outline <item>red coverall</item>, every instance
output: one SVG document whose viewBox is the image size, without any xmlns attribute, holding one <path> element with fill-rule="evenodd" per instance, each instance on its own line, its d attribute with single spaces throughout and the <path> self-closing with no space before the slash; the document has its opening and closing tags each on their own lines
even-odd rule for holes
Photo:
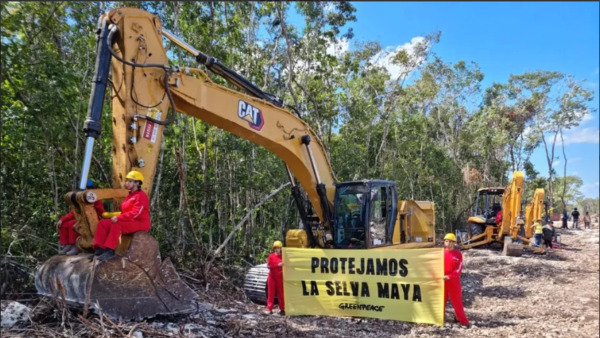
<svg viewBox="0 0 600 338">
<path fill-rule="evenodd" d="M 496 215 L 496 224 L 499 225 L 502 221 L 502 210 L 499 210 Z"/>
<path fill-rule="evenodd" d="M 461 252 L 457 250 L 450 250 L 444 249 L 444 275 L 449 276 L 449 280 L 445 280 L 444 305 L 444 314 L 445 311 L 448 298 L 449 298 L 454 309 L 458 321 L 463 325 L 469 325 L 469 322 L 465 314 L 462 302 L 462 292 L 460 279 L 460 275 L 462 271 L 463 264 L 463 258 Z"/>
<path fill-rule="evenodd" d="M 62 222 L 59 231 L 59 243 L 62 245 L 74 245 L 79 234 L 76 233 L 73 228 L 76 222 L 74 212 L 71 208 L 71 211 L 66 215 L 60 218 Z M 97 200 L 94 204 L 94 207 L 98 215 L 98 218 L 101 218 L 102 213 L 105 211 L 104 206 L 101 200 Z"/>
<path fill-rule="evenodd" d="M 141 190 L 136 190 L 127 196 L 121 205 L 121 214 L 117 216 L 118 221 L 113 224 L 111 219 L 104 219 L 99 221 L 96 231 L 93 245 L 95 249 L 100 248 L 114 250 L 118 244 L 121 234 L 128 234 L 140 231 L 149 231 L 151 226 L 149 208 L 149 201 L 147 195 Z"/>
<path fill-rule="evenodd" d="M 267 267 L 270 269 L 267 281 L 268 296 L 267 299 L 267 310 L 272 311 L 274 303 L 275 293 L 277 293 L 278 298 L 278 302 L 280 311 L 285 311 L 284 297 L 283 276 L 282 267 L 277 265 L 282 262 L 282 255 L 278 255 L 274 252 L 268 256 L 267 263 Z"/>
</svg>

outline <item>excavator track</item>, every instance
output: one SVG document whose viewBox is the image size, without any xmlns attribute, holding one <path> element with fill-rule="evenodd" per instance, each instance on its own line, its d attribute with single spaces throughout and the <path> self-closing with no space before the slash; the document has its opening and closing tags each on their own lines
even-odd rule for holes
<svg viewBox="0 0 600 338">
<path fill-rule="evenodd" d="M 121 318 L 127 320 L 140 320 L 162 314 L 182 314 L 196 312 L 199 304 L 195 300 L 199 296 L 181 280 L 169 258 L 162 261 L 156 240 L 146 232 L 138 232 L 133 235 L 130 246 L 123 256 L 115 256 L 103 262 L 93 261 L 88 258 L 90 254 L 82 254 L 75 256 L 58 255 L 50 258 L 37 270 L 35 277 L 35 285 L 39 294 L 51 297 L 63 298 L 70 303 L 89 305 L 94 311 L 103 313 L 112 318 Z"/>
<path fill-rule="evenodd" d="M 244 285 L 244 290 L 247 297 L 254 303 L 258 304 L 265 305 L 267 301 L 267 281 L 269 270 L 266 264 L 261 264 L 263 265 L 258 265 L 251 268 L 246 275 Z"/>
</svg>

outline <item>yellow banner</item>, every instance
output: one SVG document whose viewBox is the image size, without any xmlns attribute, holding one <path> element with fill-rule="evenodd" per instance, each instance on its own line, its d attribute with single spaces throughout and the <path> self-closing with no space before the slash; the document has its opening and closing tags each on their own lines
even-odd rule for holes
<svg viewBox="0 0 600 338">
<path fill-rule="evenodd" d="M 351 250 L 283 248 L 283 263 L 285 309 L 287 315 L 318 315 L 368 317 L 409 322 L 435 324 L 443 327 L 443 300 L 444 284 L 443 249 L 437 248 L 393 250 Z"/>
</svg>

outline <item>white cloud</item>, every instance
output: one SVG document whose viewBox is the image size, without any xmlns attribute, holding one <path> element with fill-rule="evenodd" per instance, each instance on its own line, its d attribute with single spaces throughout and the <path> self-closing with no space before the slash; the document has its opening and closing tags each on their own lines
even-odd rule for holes
<svg viewBox="0 0 600 338">
<path fill-rule="evenodd" d="M 576 158 L 568 159 L 568 162 L 571 163 L 582 161 L 584 159 L 581 157 L 574 157 Z"/>
<path fill-rule="evenodd" d="M 561 162 L 559 160 L 555 160 L 554 162 L 553 160 L 552 166 L 555 167 L 559 165 L 560 165 Z"/>
<path fill-rule="evenodd" d="M 332 3 L 328 3 L 325 7 L 324 10 L 325 14 L 327 14 L 333 11 L 335 7 L 336 6 Z"/>
<path fill-rule="evenodd" d="M 598 128 L 591 128 L 576 128 L 572 130 L 565 132 L 563 136 L 565 145 L 574 144 L 589 143 L 594 144 L 598 144 L 600 140 L 600 132 Z"/>
<path fill-rule="evenodd" d="M 586 81 L 588 82 L 585 82 L 583 83 L 589 87 L 598 87 L 598 83 L 592 82 Z"/>
<path fill-rule="evenodd" d="M 535 129 L 530 126 L 526 126 L 523 132 L 523 136 L 526 140 L 530 138 L 531 137 L 537 137 L 538 130 Z"/>
<path fill-rule="evenodd" d="M 592 75 L 597 76 L 598 76 L 600 72 L 600 68 L 597 67 L 592 74 Z"/>
<path fill-rule="evenodd" d="M 589 184 L 585 184 L 581 186 L 580 191 L 587 197 L 598 197 L 599 194 L 600 182 L 596 182 Z"/>
<path fill-rule="evenodd" d="M 335 57 L 339 58 L 349 51 L 349 41 L 344 38 L 340 38 L 337 42 L 330 40 L 326 48 L 326 53 Z M 320 65 L 320 61 L 316 61 L 313 59 L 307 60 L 299 60 L 295 62 L 294 69 L 295 74 L 312 74 L 316 72 L 316 68 Z M 310 38 L 307 36 L 302 37 L 304 44 Z M 287 75 L 288 70 L 287 68 L 283 70 L 283 74 Z M 321 51 L 313 50 L 313 53 L 318 53 Z"/>
<path fill-rule="evenodd" d="M 326 53 L 333 56 L 338 57 L 340 57 L 346 53 L 349 49 L 349 42 L 346 38 L 341 38 L 337 43 L 332 41 L 328 46 L 326 50 Z"/>
<path fill-rule="evenodd" d="M 404 75 L 406 76 L 409 69 L 392 63 L 393 58 L 397 55 L 397 53 L 403 50 L 412 58 L 416 57 L 416 47 L 420 44 L 425 43 L 425 38 L 418 36 L 411 39 L 411 41 L 404 44 L 393 47 L 389 46 L 378 53 L 370 60 L 372 64 L 386 68 L 390 74 L 392 80 L 396 80 L 399 76 Z M 425 59 L 421 56 L 416 61 L 420 64 Z"/>
<path fill-rule="evenodd" d="M 593 115 L 588 112 L 583 116 L 583 117 L 580 123 L 582 125 L 586 123 L 594 120 L 594 119 Z"/>
</svg>

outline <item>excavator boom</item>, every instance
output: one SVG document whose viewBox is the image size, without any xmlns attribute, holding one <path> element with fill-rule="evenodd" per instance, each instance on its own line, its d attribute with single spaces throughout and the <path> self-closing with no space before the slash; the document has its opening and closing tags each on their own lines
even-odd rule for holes
<svg viewBox="0 0 600 338">
<path fill-rule="evenodd" d="M 107 58 L 102 53 L 112 56 L 111 69 L 114 89 L 113 98 L 113 187 L 117 188 L 123 186 L 125 173 L 133 167 L 147 177 L 148 184 L 142 186 L 148 195 L 151 191 L 164 126 L 173 121 L 174 111 L 194 117 L 268 149 L 285 162 L 294 187 L 293 174 L 306 193 L 314 211 L 314 215 L 307 213 L 303 223 L 309 225 L 308 216 L 317 217 L 321 226 L 329 226 L 335 190 L 331 165 L 324 149 L 316 134 L 304 120 L 284 108 L 282 101 L 263 91 L 213 58 L 206 56 L 163 28 L 158 18 L 142 10 L 130 8 L 120 8 L 108 12 L 104 17 L 107 48 L 98 47 L 98 64 Z M 175 67 L 170 65 L 162 41 L 164 35 L 191 53 L 210 70 L 221 76 L 247 94 L 216 84 L 200 69 Z M 92 136 L 99 135 L 101 112 L 89 110 L 85 131 Z M 174 110 L 167 120 L 167 113 L 169 106 Z M 92 94 L 92 100 L 99 95 L 97 91 Z M 83 167 L 82 176 L 89 170 Z M 104 39 L 104 30 L 98 40 Z M 328 240 L 321 240 L 321 245 Z"/>
<path fill-rule="evenodd" d="M 285 162 L 293 191 L 311 247 L 331 245 L 330 217 L 332 212 L 335 189 L 331 166 L 323 146 L 312 129 L 298 116 L 285 109 L 282 101 L 260 89 L 216 60 L 197 51 L 163 28 L 159 19 L 146 11 L 130 8 L 117 8 L 100 17 L 97 35 L 95 71 L 87 118 L 84 125 L 86 140 L 81 182 L 87 182 L 95 140 L 101 135 L 101 120 L 108 78 L 112 72 L 112 181 L 113 189 L 84 190 L 85 184 L 80 184 L 81 191 L 67 193 L 65 197 L 73 209 L 77 223 L 74 228 L 78 235 L 77 248 L 90 253 L 98 221 L 92 206 L 95 200 L 112 200 L 115 206 L 128 194 L 127 190 L 122 189 L 127 171 L 138 170 L 146 178 L 142 187 L 147 195 L 151 193 L 164 127 L 174 121 L 177 112 L 193 116 L 270 150 Z M 141 319 L 159 314 L 185 313 L 195 310 L 197 294 L 181 281 L 169 259 L 161 260 L 158 244 L 148 233 L 140 232 L 130 235 L 122 235 L 115 251 L 119 255 L 99 264 L 88 259 L 88 254 L 52 257 L 37 270 L 35 281 L 39 294 L 57 296 L 57 290 L 62 290 L 67 301 L 101 307 L 104 313 L 116 317 Z M 247 94 L 216 84 L 200 69 L 174 67 L 170 65 L 162 39 L 164 35 L 194 54 L 197 60 Z M 306 210 L 300 186 L 304 188 L 313 209 Z"/>
</svg>

